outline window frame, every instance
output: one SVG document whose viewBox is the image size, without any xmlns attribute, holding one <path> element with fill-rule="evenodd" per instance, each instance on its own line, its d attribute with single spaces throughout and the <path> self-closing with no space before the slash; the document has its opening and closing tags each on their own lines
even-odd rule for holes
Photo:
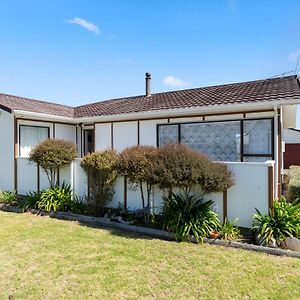
<svg viewBox="0 0 300 300">
<path fill-rule="evenodd" d="M 244 162 L 244 158 L 249 157 L 268 157 L 273 160 L 274 160 L 275 155 L 275 151 L 274 146 L 275 146 L 274 135 L 274 118 L 272 117 L 265 117 L 261 118 L 253 118 L 241 119 L 219 120 L 207 120 L 199 121 L 181 122 L 163 123 L 157 124 L 156 131 L 156 145 L 158 149 L 160 147 L 159 142 L 159 128 L 163 126 L 176 125 L 177 125 L 178 135 L 178 144 L 181 144 L 181 125 L 188 124 L 195 124 L 212 123 L 216 123 L 223 122 L 221 123 L 230 122 L 235 122 L 239 121 L 240 123 L 240 162 Z M 271 122 L 271 153 L 257 154 L 248 154 L 244 152 L 244 121 L 256 121 L 259 120 L 270 120 Z"/>
<path fill-rule="evenodd" d="M 50 127 L 48 126 L 31 125 L 25 124 L 27 125 L 23 124 L 25 125 L 21 124 L 19 124 L 18 133 L 18 140 L 19 144 L 18 151 L 18 157 L 24 157 L 22 156 L 21 155 L 21 127 L 27 127 L 40 128 L 47 129 L 48 140 L 49 138 L 50 140 Z"/>
</svg>

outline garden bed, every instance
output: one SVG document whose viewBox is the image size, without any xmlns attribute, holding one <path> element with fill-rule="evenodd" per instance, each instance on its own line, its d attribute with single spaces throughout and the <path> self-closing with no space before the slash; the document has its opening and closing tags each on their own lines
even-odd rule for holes
<svg viewBox="0 0 300 300">
<path fill-rule="evenodd" d="M 169 240 L 175 240 L 175 235 L 166 231 L 158 229 L 140 226 L 125 224 L 112 221 L 108 218 L 97 217 L 82 215 L 67 212 L 47 213 L 39 210 L 31 209 L 27 211 L 41 216 L 46 216 L 63 220 L 76 221 L 84 224 L 88 224 L 97 227 L 103 227 L 114 228 L 145 235 L 157 238 Z M 204 242 L 211 245 L 216 245 L 228 247 L 237 248 L 253 251 L 262 252 L 269 254 L 282 256 L 286 256 L 300 258 L 300 252 L 295 252 L 278 248 L 274 248 L 262 246 L 251 244 L 244 242 L 233 241 L 229 241 L 217 239 L 213 239 L 205 238 Z M 23 213 L 23 210 L 17 207 L 9 205 L 0 204 L 0 210 L 19 213 Z M 192 236 L 189 242 L 197 242 Z"/>
</svg>

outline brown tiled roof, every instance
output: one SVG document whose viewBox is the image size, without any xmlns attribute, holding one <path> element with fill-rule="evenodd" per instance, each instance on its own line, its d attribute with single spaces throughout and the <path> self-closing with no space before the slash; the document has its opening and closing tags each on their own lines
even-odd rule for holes
<svg viewBox="0 0 300 300">
<path fill-rule="evenodd" d="M 285 77 L 262 80 L 214 86 L 169 92 L 159 93 L 153 94 L 148 97 L 144 96 L 138 96 L 108 100 L 81 106 L 75 108 L 75 117 L 95 116 L 119 114 L 123 114 L 137 112 L 156 111 L 168 109 L 202 107 L 214 105 L 228 104 L 249 103 L 284 99 L 288 100 L 295 97 L 300 98 L 300 88 L 298 80 L 296 76 L 289 76 Z"/>
<path fill-rule="evenodd" d="M 293 98 L 300 98 L 300 87 L 299 82 L 296 76 L 285 77 L 254 81 L 214 86 L 169 92 L 159 93 L 155 93 L 148 97 L 143 95 L 102 101 L 91 104 L 79 106 L 75 108 L 68 106 L 13 96 L 5 94 L 0 94 L 0 108 L 11 110 L 21 110 L 67 117 L 81 117 L 100 116 L 152 111 L 157 111 L 169 109 L 184 108 L 201 107 L 226 104 L 238 104 L 277 100 L 289 100 Z"/>
<path fill-rule="evenodd" d="M 39 113 L 48 114 L 66 117 L 74 117 L 74 108 L 72 107 L 59 104 L 52 103 L 44 101 L 36 100 L 5 94 L 0 94 L 0 108 L 11 110 L 19 110 Z"/>
</svg>

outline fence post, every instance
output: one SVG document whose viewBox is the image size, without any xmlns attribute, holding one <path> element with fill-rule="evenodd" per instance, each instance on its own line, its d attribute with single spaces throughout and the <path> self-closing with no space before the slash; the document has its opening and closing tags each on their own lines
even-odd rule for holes
<svg viewBox="0 0 300 300">
<path fill-rule="evenodd" d="M 223 221 L 224 223 L 227 218 L 228 213 L 227 210 L 228 206 L 227 201 L 228 203 L 228 197 L 227 190 L 224 190 L 223 193 Z"/>
<path fill-rule="evenodd" d="M 274 167 L 272 166 L 268 166 L 268 208 L 271 209 L 273 208 L 274 194 Z"/>
</svg>

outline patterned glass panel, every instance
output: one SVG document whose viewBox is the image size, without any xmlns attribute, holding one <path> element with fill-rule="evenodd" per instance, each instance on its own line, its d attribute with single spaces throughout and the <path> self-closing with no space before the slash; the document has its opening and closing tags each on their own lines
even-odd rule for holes
<svg viewBox="0 0 300 300">
<path fill-rule="evenodd" d="M 272 120 L 268 119 L 262 120 L 252 120 L 244 121 L 244 154 L 272 154 Z"/>
<path fill-rule="evenodd" d="M 244 162 L 266 162 L 264 161 L 272 160 L 272 157 L 257 157 L 253 156 L 255 157 L 251 156 L 247 157 L 248 156 L 244 156 L 243 159 Z"/>
<path fill-rule="evenodd" d="M 161 125 L 157 128 L 159 128 L 159 146 L 161 146 L 172 143 L 178 143 L 179 140 L 178 135 L 178 125 Z"/>
<path fill-rule="evenodd" d="M 227 122 L 217 122 L 205 123 L 183 124 L 181 126 L 181 143 L 188 145 L 191 148 L 198 151 L 204 153 L 214 160 L 225 161 L 240 161 L 240 121 L 231 121 Z"/>
</svg>

